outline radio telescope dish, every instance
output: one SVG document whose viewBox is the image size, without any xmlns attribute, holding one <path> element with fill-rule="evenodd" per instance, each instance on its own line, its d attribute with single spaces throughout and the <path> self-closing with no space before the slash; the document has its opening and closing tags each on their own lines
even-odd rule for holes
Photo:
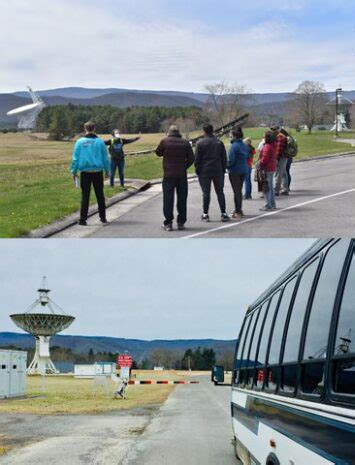
<svg viewBox="0 0 355 465">
<path fill-rule="evenodd" d="M 27 374 L 39 374 L 44 375 L 47 373 L 53 374 L 58 372 L 50 358 L 49 342 L 51 337 L 69 327 L 76 318 L 67 314 L 56 304 L 52 301 L 48 295 L 50 291 L 46 285 L 46 279 L 44 276 L 40 289 L 38 289 L 39 294 L 39 298 L 34 301 L 25 313 L 19 314 L 13 314 L 9 316 L 17 326 L 34 336 L 36 340 L 36 349 L 34 357 L 27 370 Z"/>
<path fill-rule="evenodd" d="M 46 105 L 45 104 L 38 94 L 37 94 L 28 86 L 28 90 L 31 96 L 33 103 L 10 110 L 7 114 L 9 116 L 16 116 L 19 118 L 18 127 L 19 129 L 30 130 L 35 128 L 38 115 Z"/>
</svg>

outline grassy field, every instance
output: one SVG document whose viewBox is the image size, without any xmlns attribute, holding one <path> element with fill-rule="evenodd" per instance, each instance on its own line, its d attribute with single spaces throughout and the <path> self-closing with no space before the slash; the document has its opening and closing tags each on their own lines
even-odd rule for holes
<svg viewBox="0 0 355 465">
<path fill-rule="evenodd" d="M 174 389 L 174 385 L 133 385 L 128 387 L 126 400 L 114 399 L 113 395 L 115 384 L 109 379 L 106 387 L 95 385 L 92 379 L 75 379 L 70 376 L 51 376 L 43 377 L 32 376 L 27 379 L 27 393 L 25 398 L 0 400 L 0 413 L 29 413 L 38 415 L 55 414 L 77 414 L 96 413 L 140 407 L 164 403 L 170 393 Z M 137 377 L 147 379 L 147 375 L 139 373 Z M 173 373 L 169 375 L 174 379 L 182 379 Z M 1 437 L 0 439 L 0 452 L 1 450 Z"/>
<path fill-rule="evenodd" d="M 80 190 L 74 188 L 69 169 L 72 149 L 74 142 L 62 142 L 48 141 L 45 134 L 9 134 L 0 134 L 0 237 L 18 237 L 27 233 L 31 230 L 65 216 L 78 210 L 80 201 Z M 296 135 L 300 148 L 299 158 L 350 151 L 352 147 L 348 144 L 334 142 L 334 134 L 327 132 L 319 132 L 311 135 L 300 133 Z M 127 156 L 126 174 L 128 178 L 152 179 L 161 177 L 162 173 L 161 162 L 154 154 L 148 155 Z M 150 150 L 155 148 L 163 134 L 144 134 L 140 141 L 127 147 L 127 154 L 133 151 Z M 245 135 L 252 137 L 256 144 L 261 139 L 264 129 L 245 129 Z M 111 196 L 121 191 L 116 186 L 114 190 L 106 186 L 106 196 Z"/>
</svg>

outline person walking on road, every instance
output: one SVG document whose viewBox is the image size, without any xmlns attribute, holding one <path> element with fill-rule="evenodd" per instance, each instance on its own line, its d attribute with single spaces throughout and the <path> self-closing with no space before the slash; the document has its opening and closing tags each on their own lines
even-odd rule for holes
<svg viewBox="0 0 355 465">
<path fill-rule="evenodd" d="M 79 139 L 75 144 L 72 157 L 71 172 L 76 184 L 79 171 L 80 173 L 80 185 L 82 193 L 79 225 L 87 226 L 87 221 L 89 204 L 91 185 L 93 185 L 98 205 L 100 219 L 102 223 L 107 223 L 106 216 L 106 209 L 104 193 L 104 174 L 109 177 L 109 162 L 107 150 L 104 141 L 97 137 L 95 133 L 95 125 L 92 121 L 84 124 L 85 136 Z"/>
<path fill-rule="evenodd" d="M 125 168 L 125 156 L 123 146 L 138 141 L 140 138 L 140 136 L 132 138 L 121 138 L 119 129 L 115 129 L 112 133 L 112 138 L 104 143 L 108 146 L 111 161 L 110 174 L 110 186 L 114 188 L 114 178 L 117 169 L 118 171 L 120 180 L 120 184 L 123 189 L 125 186 L 124 170 Z"/>
<path fill-rule="evenodd" d="M 260 211 L 270 211 L 276 209 L 275 195 L 274 188 L 274 174 L 276 170 L 276 146 L 275 137 L 272 131 L 268 131 L 265 135 L 265 142 L 260 154 L 259 164 L 261 169 L 265 172 L 266 176 L 266 181 L 264 191 L 264 195 L 266 203 L 264 207 Z"/>
<path fill-rule="evenodd" d="M 245 179 L 245 197 L 243 197 L 247 200 L 251 200 L 252 198 L 252 173 L 254 158 L 256 151 L 252 144 L 252 140 L 249 136 L 248 138 L 244 139 L 244 142 L 247 146 L 249 150 L 249 156 L 247 160 L 248 170 Z"/>
<path fill-rule="evenodd" d="M 228 168 L 229 176 L 234 194 L 235 211 L 230 216 L 235 219 L 241 219 L 244 215 L 242 208 L 242 201 L 243 197 L 242 193 L 242 189 L 245 177 L 248 172 L 248 166 L 247 161 L 249 157 L 250 153 L 249 149 L 243 141 L 244 134 L 241 128 L 237 127 L 232 132 L 232 139 L 229 153 Z"/>
<path fill-rule="evenodd" d="M 275 196 L 284 195 L 289 195 L 288 188 L 285 182 L 288 157 L 288 134 L 285 129 L 273 128 L 276 135 L 276 150 L 277 166 L 275 180 Z"/>
<path fill-rule="evenodd" d="M 200 220 L 210 222 L 209 214 L 211 183 L 213 183 L 217 197 L 221 213 L 221 222 L 230 221 L 226 211 L 226 204 L 224 192 L 224 186 L 225 174 L 227 166 L 227 156 L 225 147 L 222 141 L 218 140 L 213 134 L 213 125 L 207 124 L 203 127 L 204 137 L 198 141 L 195 152 L 195 170 L 199 180 L 203 195 L 203 213 Z"/>
<path fill-rule="evenodd" d="M 194 162 L 194 155 L 189 141 L 183 139 L 177 126 L 173 125 L 169 129 L 167 137 L 161 140 L 156 150 L 156 155 L 163 158 L 163 169 L 164 173 L 162 186 L 163 190 L 163 212 L 165 218 L 163 228 L 167 231 L 173 231 L 174 209 L 174 202 L 175 190 L 177 195 L 177 207 L 178 215 L 177 220 L 178 230 L 184 230 L 187 217 L 187 201 L 188 191 L 187 170 Z"/>
</svg>

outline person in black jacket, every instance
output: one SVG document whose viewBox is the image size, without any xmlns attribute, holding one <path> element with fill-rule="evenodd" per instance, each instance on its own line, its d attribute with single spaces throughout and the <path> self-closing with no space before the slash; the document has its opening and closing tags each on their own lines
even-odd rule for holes
<svg viewBox="0 0 355 465">
<path fill-rule="evenodd" d="M 159 144 L 156 150 L 156 154 L 163 159 L 163 168 L 164 174 L 162 186 L 163 190 L 163 211 L 165 219 L 163 227 L 166 231 L 173 231 L 174 207 L 174 195 L 176 190 L 177 198 L 177 207 L 178 213 L 177 222 L 179 230 L 184 230 L 187 217 L 187 200 L 188 192 L 187 169 L 194 163 L 194 155 L 190 143 L 182 137 L 177 126 L 171 126 L 167 136 Z"/>
<path fill-rule="evenodd" d="M 217 197 L 221 212 L 221 222 L 229 221 L 229 217 L 226 212 L 226 204 L 224 192 L 224 186 L 225 174 L 227 166 L 227 159 L 226 150 L 224 144 L 213 135 L 213 125 L 207 124 L 203 127 L 204 137 L 198 141 L 195 153 L 195 169 L 198 176 L 203 195 L 203 213 L 201 217 L 201 221 L 209 222 L 209 213 L 211 183 L 213 183 Z"/>
<path fill-rule="evenodd" d="M 132 143 L 138 141 L 140 137 L 129 138 L 131 139 L 121 137 L 118 129 L 115 129 L 112 133 L 113 138 L 104 142 L 108 146 L 110 155 L 111 162 L 110 177 L 110 186 L 114 188 L 114 180 L 116 169 L 118 169 L 120 181 L 120 185 L 124 188 L 124 176 L 125 160 L 125 156 L 123 148 L 124 145 Z"/>
</svg>

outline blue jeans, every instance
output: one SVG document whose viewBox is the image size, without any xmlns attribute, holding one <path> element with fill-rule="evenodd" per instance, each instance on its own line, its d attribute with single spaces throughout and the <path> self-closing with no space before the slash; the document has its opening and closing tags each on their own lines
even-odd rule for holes
<svg viewBox="0 0 355 465">
<path fill-rule="evenodd" d="M 276 173 L 275 178 L 275 190 L 277 194 L 279 194 L 281 190 L 288 190 L 288 188 L 286 184 L 286 180 L 285 175 L 286 177 L 286 171 L 287 163 L 288 159 L 284 157 L 279 160 L 278 160 Z"/>
<path fill-rule="evenodd" d="M 287 160 L 286 171 L 286 181 L 285 181 L 289 191 L 290 188 L 292 179 L 291 174 L 291 167 L 293 160 L 292 158 L 288 158 Z"/>
<path fill-rule="evenodd" d="M 251 179 L 252 169 L 251 167 L 248 167 L 248 170 L 245 179 L 245 198 L 247 199 L 251 199 L 252 195 L 252 183 Z"/>
<path fill-rule="evenodd" d="M 275 198 L 274 181 L 274 172 L 267 172 L 266 174 L 267 176 L 268 186 L 268 190 L 269 191 L 264 194 L 266 203 L 265 208 L 276 208 Z"/>
<path fill-rule="evenodd" d="M 113 158 L 111 158 L 111 163 L 110 180 L 110 184 L 112 188 L 114 185 L 114 180 L 116 169 L 118 169 L 121 187 L 124 187 L 124 177 L 125 159 L 118 160 Z"/>
</svg>

